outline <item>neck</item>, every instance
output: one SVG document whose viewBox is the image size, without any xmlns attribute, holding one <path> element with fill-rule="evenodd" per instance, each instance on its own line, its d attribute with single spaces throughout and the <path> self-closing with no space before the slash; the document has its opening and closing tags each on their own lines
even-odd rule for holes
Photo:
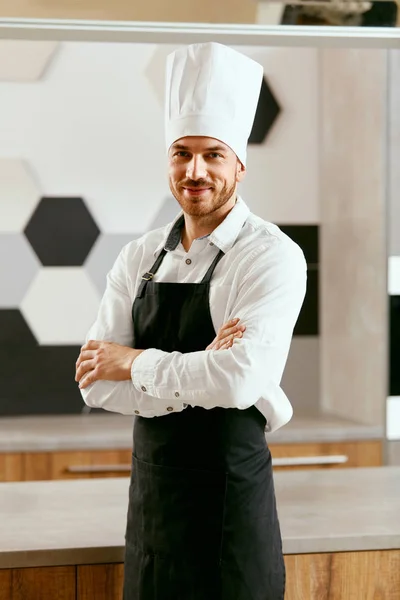
<svg viewBox="0 0 400 600">
<path fill-rule="evenodd" d="M 195 216 L 184 213 L 185 224 L 182 230 L 182 244 L 186 252 L 188 252 L 191 246 L 192 242 L 196 239 L 212 233 L 224 220 L 236 203 L 236 195 L 216 211 L 212 212 L 211 214 L 199 216 Z"/>
</svg>

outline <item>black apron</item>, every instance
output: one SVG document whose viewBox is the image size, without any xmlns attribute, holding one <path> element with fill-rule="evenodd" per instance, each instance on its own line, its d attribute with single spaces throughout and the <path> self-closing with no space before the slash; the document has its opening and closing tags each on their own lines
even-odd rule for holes
<svg viewBox="0 0 400 600">
<path fill-rule="evenodd" d="M 279 523 L 277 515 L 270 453 L 265 438 L 266 419 L 255 406 L 245 410 L 219 408 L 208 409 L 188 406 L 181 412 L 173 412 L 168 401 L 159 400 L 172 413 L 155 418 L 135 417 L 132 468 L 126 536 L 123 600 L 284 600 L 285 569 Z M 167 251 L 163 249 L 149 273 L 144 274 L 132 310 L 134 329 L 134 346 L 139 349 L 156 348 L 168 352 L 178 351 L 184 353 L 205 350 L 216 336 L 209 308 L 210 281 L 216 266 L 223 255 L 221 250 L 201 282 L 181 284 L 151 281 Z M 179 397 L 179 388 L 174 394 Z"/>
</svg>

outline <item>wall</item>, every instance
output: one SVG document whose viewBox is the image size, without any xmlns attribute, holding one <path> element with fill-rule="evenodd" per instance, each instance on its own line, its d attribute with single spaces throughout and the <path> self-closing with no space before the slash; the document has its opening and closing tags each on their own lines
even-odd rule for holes
<svg viewBox="0 0 400 600">
<path fill-rule="evenodd" d="M 2 17 L 77 19 L 156 21 L 163 21 L 225 23 L 252 23 L 256 22 L 257 3 L 252 0 L 204 0 L 200 2 L 183 2 L 179 0 L 148 0 L 144 2 L 137 0 L 82 0 L 56 0 L 0 0 L 0 13 Z"/>
<path fill-rule="evenodd" d="M 372 425 L 384 425 L 387 369 L 386 226 L 387 51 L 379 50 L 322 49 L 320 55 L 321 99 L 321 262 L 323 266 L 321 278 L 321 403 L 325 411 Z"/>
<path fill-rule="evenodd" d="M 73 378 L 75 359 L 96 312 L 105 283 L 105 276 L 122 245 L 146 231 L 169 222 L 177 212 L 177 203 L 170 196 L 166 180 L 166 161 L 163 140 L 163 77 L 165 58 L 171 48 L 150 45 L 21 43 L 0 42 L 0 360 L 2 367 L 0 414 L 78 412 L 83 406 Z M 263 142 L 249 146 L 249 173 L 240 191 L 252 210 L 267 220 L 278 223 L 302 245 L 309 263 L 309 289 L 295 334 L 282 385 L 296 407 L 313 411 L 319 402 L 318 251 L 319 196 L 318 183 L 318 57 L 316 49 L 239 48 L 264 64 L 266 80 L 281 109 Z M 268 120 L 269 105 L 261 102 L 259 108 Z M 15 57 L 10 67 L 9 55 Z"/>
<path fill-rule="evenodd" d="M 387 428 L 389 441 L 388 454 L 389 464 L 400 464 L 400 171 L 399 167 L 400 161 L 400 51 L 390 51 L 389 68 L 389 101 L 388 105 L 390 126 L 388 133 L 388 173 L 389 177 L 388 198 L 388 258 L 389 326 L 390 331 L 389 342 L 389 371 L 387 413 Z"/>
</svg>

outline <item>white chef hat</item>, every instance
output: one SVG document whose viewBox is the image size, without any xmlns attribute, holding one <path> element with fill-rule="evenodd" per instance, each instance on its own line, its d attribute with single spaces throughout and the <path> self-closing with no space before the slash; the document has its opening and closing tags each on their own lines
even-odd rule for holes
<svg viewBox="0 0 400 600">
<path fill-rule="evenodd" d="M 251 132 L 256 111 L 263 75 L 263 67 L 248 57 L 228 47 L 218 43 L 199 43 L 180 48 L 168 56 L 166 71 L 166 111 L 165 118 L 167 151 L 176 140 L 186 136 L 203 136 L 215 138 L 223 142 L 233 150 L 244 166 L 246 162 L 247 142 Z"/>
</svg>

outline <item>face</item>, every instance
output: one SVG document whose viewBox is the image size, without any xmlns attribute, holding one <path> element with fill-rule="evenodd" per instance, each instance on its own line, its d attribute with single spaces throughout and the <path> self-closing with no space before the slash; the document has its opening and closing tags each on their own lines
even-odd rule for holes
<svg viewBox="0 0 400 600">
<path fill-rule="evenodd" d="M 203 217 L 212 214 L 231 201 L 235 202 L 237 183 L 242 180 L 245 174 L 245 169 L 235 154 L 227 145 L 213 138 L 197 136 L 180 138 L 169 148 L 169 184 L 172 193 L 179 203 L 186 214 L 195 217 Z"/>
</svg>

